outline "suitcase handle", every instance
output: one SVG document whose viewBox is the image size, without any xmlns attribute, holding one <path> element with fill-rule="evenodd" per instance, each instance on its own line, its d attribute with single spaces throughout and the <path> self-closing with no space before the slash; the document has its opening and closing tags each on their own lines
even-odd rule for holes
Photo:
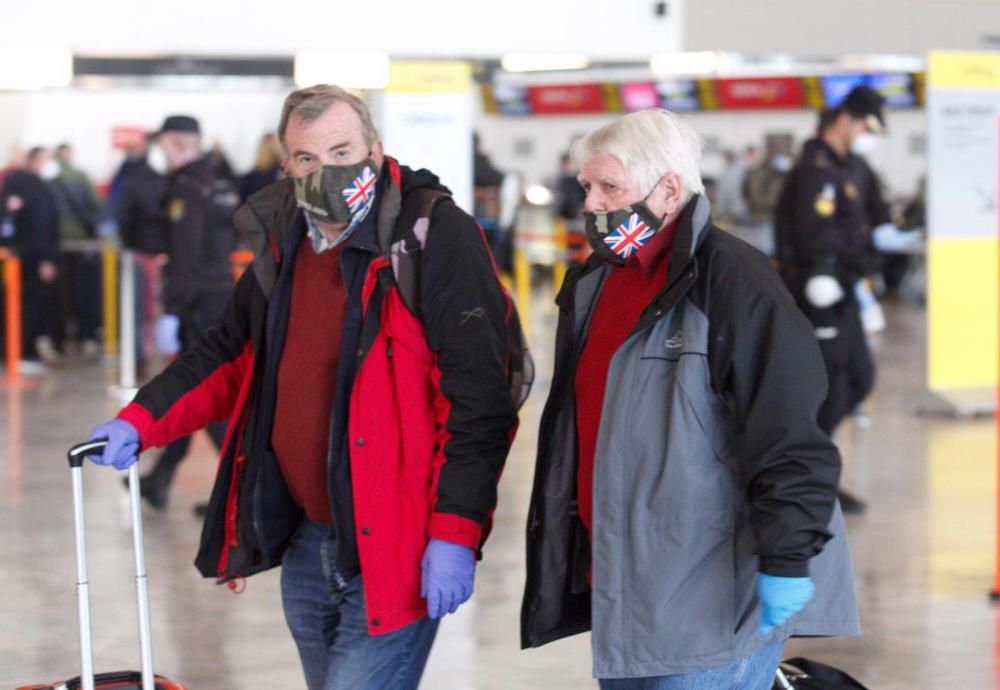
<svg viewBox="0 0 1000 690">
<path fill-rule="evenodd" d="M 82 470 L 84 456 L 108 446 L 107 438 L 92 440 L 77 444 L 68 451 L 68 460 L 71 468 L 77 567 L 77 590 L 80 640 L 81 670 L 80 679 L 83 690 L 94 690 L 95 686 L 92 657 L 89 591 L 86 554 L 86 544 Z M 137 464 L 133 463 L 128 469 L 136 574 L 136 587 L 141 663 L 142 690 L 155 690 L 150 629 L 148 589 L 142 534 L 141 502 Z"/>
<path fill-rule="evenodd" d="M 108 438 L 101 438 L 99 439 L 94 439 L 74 445 L 68 452 L 68 460 L 71 468 L 75 468 L 82 467 L 84 458 L 93 451 L 102 450 L 108 445 Z"/>
</svg>

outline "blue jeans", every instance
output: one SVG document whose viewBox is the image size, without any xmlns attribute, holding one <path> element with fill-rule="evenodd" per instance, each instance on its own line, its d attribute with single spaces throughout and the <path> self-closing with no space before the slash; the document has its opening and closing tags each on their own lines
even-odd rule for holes
<svg viewBox="0 0 1000 690">
<path fill-rule="evenodd" d="M 601 679 L 599 683 L 602 690 L 770 690 L 775 679 L 776 672 L 783 650 L 784 642 L 779 640 L 767 644 L 755 653 L 732 664 L 681 674 L 653 677 L 622 679 Z"/>
<path fill-rule="evenodd" d="M 345 581 L 335 569 L 336 541 L 331 527 L 304 520 L 283 557 L 281 580 L 282 597 L 285 617 L 297 646 L 308 690 L 372 690 L 417 688 L 437 631 L 438 621 L 425 618 L 391 633 L 375 636 L 369 635 L 364 592 L 360 575 Z"/>
</svg>

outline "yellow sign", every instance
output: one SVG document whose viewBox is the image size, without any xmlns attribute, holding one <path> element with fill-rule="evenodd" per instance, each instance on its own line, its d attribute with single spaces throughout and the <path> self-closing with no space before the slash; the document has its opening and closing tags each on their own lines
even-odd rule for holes
<svg viewBox="0 0 1000 690">
<path fill-rule="evenodd" d="M 387 92 L 432 93 L 464 93 L 469 89 L 472 79 L 472 68 L 470 63 L 462 61 L 391 61 L 389 72 L 389 81 L 386 88 Z"/>
<path fill-rule="evenodd" d="M 928 299 L 928 385 L 933 390 L 995 386 L 998 381 L 998 355 L 1000 344 L 998 315 L 1000 311 L 1000 272 L 998 266 L 1000 243 L 996 238 L 974 238 L 970 239 L 931 239 L 928 246 L 928 273 L 930 277 Z"/>
<path fill-rule="evenodd" d="M 996 89 L 1000 88 L 1000 53 L 944 52 L 932 52 L 929 57 L 929 63 L 927 82 L 931 88 Z"/>
</svg>

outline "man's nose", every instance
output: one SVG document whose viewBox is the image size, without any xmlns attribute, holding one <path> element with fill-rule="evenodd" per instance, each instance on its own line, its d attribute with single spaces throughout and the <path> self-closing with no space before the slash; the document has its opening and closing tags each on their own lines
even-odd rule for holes
<svg viewBox="0 0 1000 690">
<path fill-rule="evenodd" d="M 584 210 L 588 212 L 602 212 L 607 210 L 606 208 L 605 199 L 596 190 L 592 190 L 586 194 L 584 205 Z"/>
</svg>

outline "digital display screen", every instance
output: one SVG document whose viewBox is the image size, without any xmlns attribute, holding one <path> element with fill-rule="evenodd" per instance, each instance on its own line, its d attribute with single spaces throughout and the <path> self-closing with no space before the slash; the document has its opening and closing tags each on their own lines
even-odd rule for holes
<svg viewBox="0 0 1000 690">
<path fill-rule="evenodd" d="M 868 76 L 863 74 L 835 74 L 821 76 L 821 81 L 824 100 L 827 108 L 835 108 L 840 104 L 851 90 L 860 85 L 868 85 Z"/>
<path fill-rule="evenodd" d="M 678 112 L 689 112 L 698 110 L 700 106 L 695 81 L 688 79 L 676 79 L 672 80 L 661 80 L 656 83 L 656 90 L 660 98 L 661 107 Z"/>
<path fill-rule="evenodd" d="M 870 75 L 869 86 L 876 91 L 886 99 L 886 105 L 893 108 L 901 108 L 914 107 L 918 104 L 912 87 L 912 80 L 909 73 L 884 73 Z"/>
<path fill-rule="evenodd" d="M 493 89 L 493 97 L 496 101 L 498 112 L 507 115 L 525 115 L 531 113 L 531 109 L 527 94 L 527 87 L 522 86 L 502 85 L 496 85 Z"/>
</svg>

